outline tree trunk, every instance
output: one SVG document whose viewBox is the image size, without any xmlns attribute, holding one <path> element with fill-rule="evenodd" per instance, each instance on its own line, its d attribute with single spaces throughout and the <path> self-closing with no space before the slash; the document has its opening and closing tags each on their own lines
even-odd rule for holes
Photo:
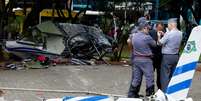
<svg viewBox="0 0 201 101">
<path fill-rule="evenodd" d="M 4 28 L 3 23 L 4 19 L 3 18 L 3 14 L 5 10 L 5 0 L 0 0 L 0 41 L 2 41 L 4 35 L 3 34 L 3 26 Z M 3 54 L 4 56 L 3 51 L 3 50 L 1 46 L 0 47 L 0 55 L 1 53 L 0 57 L 0 61 L 2 61 L 4 59 Z"/>
<path fill-rule="evenodd" d="M 70 21 L 71 23 L 72 21 L 72 17 L 73 19 L 72 14 L 72 6 L 73 0 L 67 0 L 67 8 L 68 14 L 68 18 Z"/>
<path fill-rule="evenodd" d="M 4 38 L 3 37 L 3 33 L 2 35 L 3 31 L 3 20 L 4 22 L 3 15 L 5 14 L 3 14 L 5 10 L 5 0 L 0 0 L 0 39 Z"/>
<path fill-rule="evenodd" d="M 5 0 L 0 0 L 0 12 L 3 12 L 5 8 Z"/>
</svg>

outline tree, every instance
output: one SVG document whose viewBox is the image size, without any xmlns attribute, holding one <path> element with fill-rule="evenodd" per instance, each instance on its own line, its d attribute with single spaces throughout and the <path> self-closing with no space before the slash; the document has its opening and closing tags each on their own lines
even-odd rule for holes
<svg viewBox="0 0 201 101">
<path fill-rule="evenodd" d="M 126 41 L 129 35 L 129 23 L 134 23 L 134 20 L 140 17 L 141 16 L 143 16 L 143 12 L 141 10 L 143 7 L 143 3 L 147 1 L 148 0 L 96 0 L 97 6 L 99 10 L 106 12 L 105 21 L 106 23 L 106 18 L 110 18 L 112 20 L 115 20 L 112 18 L 113 16 L 118 17 L 120 23 L 118 27 L 123 29 L 122 30 L 117 32 L 120 32 L 118 36 L 118 40 L 116 42 L 116 47 L 114 48 L 112 60 L 117 61 L 119 61 L 121 59 L 121 55 L 124 47 L 126 43 Z M 117 9 L 117 6 L 122 7 Z M 110 30 L 112 27 L 113 26 L 110 26 Z M 114 21 L 110 21 L 112 22 Z"/>
<path fill-rule="evenodd" d="M 48 6 L 53 4 L 53 1 L 51 0 L 46 0 L 48 1 L 44 0 L 33 0 L 33 5 L 31 11 L 27 16 L 24 22 L 23 28 L 23 32 L 27 32 L 26 31 L 29 26 L 33 26 L 39 23 L 39 15 L 42 10 L 48 7 Z M 23 6 L 25 6 L 24 4 Z"/>
<path fill-rule="evenodd" d="M 78 16 L 79 18 L 80 14 L 84 13 L 85 14 L 87 9 L 89 8 L 89 4 L 94 1 L 92 0 L 87 0 L 87 6 L 84 8 L 80 9 L 78 13 L 77 12 L 75 16 L 72 15 L 73 10 L 72 12 L 72 6 L 73 0 L 34 0 L 33 3 L 32 9 L 30 13 L 28 15 L 26 19 L 25 18 L 24 27 L 22 28 L 26 29 L 30 26 L 34 26 L 34 25 L 38 24 L 39 20 L 39 16 L 40 12 L 44 9 L 49 8 L 53 9 L 53 13 L 55 10 L 60 19 L 60 21 L 64 22 L 77 23 L 78 20 L 79 22 Z M 63 9 L 65 9 L 68 11 L 68 15 L 66 18 L 63 11 L 65 10 Z M 64 8 L 64 6 L 65 4 L 66 8 Z M 52 5 L 50 8 L 49 5 Z"/>
<path fill-rule="evenodd" d="M 186 23 L 190 23 L 189 22 L 187 18 L 188 17 L 187 14 L 189 9 L 193 14 L 193 16 L 194 16 L 197 23 L 198 23 L 201 18 L 201 14 L 198 12 L 201 11 L 201 6 L 200 8 L 201 2 L 200 0 L 160 0 L 160 8 L 161 10 L 165 10 L 169 12 L 167 13 L 171 16 L 168 17 L 175 17 L 179 18 L 179 17 L 181 14 L 184 19 Z M 195 6 L 194 8 L 192 7 Z"/>
<path fill-rule="evenodd" d="M 194 26 L 196 26 L 196 24 L 199 24 L 201 17 L 201 12 L 200 14 L 201 8 L 201 1 L 199 0 L 161 0 L 160 5 L 160 10 L 165 11 L 168 13 L 166 14 L 162 14 L 168 17 L 166 18 L 177 17 L 175 18 L 180 18 L 180 14 L 181 15 L 185 23 L 184 22 L 183 29 L 184 27 L 183 31 L 185 31 L 184 42 L 185 43 L 190 35 L 191 31 Z M 178 27 L 180 28 L 180 24 Z M 179 23 L 179 20 L 178 21 Z"/>
<path fill-rule="evenodd" d="M 1 13 L 0 18 L 0 30 L 1 38 L 5 39 L 3 38 L 5 38 L 4 28 L 8 23 L 8 19 L 9 17 L 13 17 L 14 15 L 12 12 L 13 9 L 17 1 L 15 0 L 10 0 L 6 6 L 5 4 L 5 0 L 0 0 L 1 3 L 0 4 L 1 7 L 0 8 L 1 8 L 0 13 Z"/>
</svg>

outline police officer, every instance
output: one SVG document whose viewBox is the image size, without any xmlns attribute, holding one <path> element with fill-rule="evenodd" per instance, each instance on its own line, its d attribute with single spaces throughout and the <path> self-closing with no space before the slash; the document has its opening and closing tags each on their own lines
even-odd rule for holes
<svg viewBox="0 0 201 101">
<path fill-rule="evenodd" d="M 162 61 L 160 75 L 161 86 L 161 90 L 164 92 L 166 92 L 166 89 L 174 71 L 178 61 L 179 57 L 179 50 L 182 39 L 182 32 L 177 29 L 177 20 L 176 18 L 172 18 L 168 20 L 168 29 L 169 31 L 164 34 L 164 33 L 159 34 L 159 40 L 158 42 L 161 46 L 162 44 Z M 165 35 L 162 37 L 161 39 L 161 35 Z"/>
<path fill-rule="evenodd" d="M 152 58 L 151 60 L 152 54 L 151 47 L 155 47 L 156 45 L 156 40 L 155 42 L 149 34 L 149 29 L 150 27 L 146 20 L 144 20 L 140 22 L 138 26 L 138 32 L 134 34 L 133 34 L 131 42 L 132 42 L 132 53 L 134 56 L 134 58 L 132 60 L 133 65 L 132 68 L 132 79 L 131 86 L 129 90 L 128 97 L 131 97 L 138 98 L 139 96 L 138 92 L 139 93 L 142 80 L 142 78 L 143 74 L 146 78 L 146 96 L 149 96 L 153 94 L 154 92 L 154 73 L 153 69 Z"/>
<path fill-rule="evenodd" d="M 147 22 L 147 19 L 144 17 L 140 17 L 135 25 L 131 30 L 131 35 L 130 33 L 129 37 L 127 41 L 129 50 L 133 51 L 132 50 L 132 36 L 139 31 L 138 25 L 143 22 Z M 131 54 L 131 61 L 134 62 L 132 61 L 134 57 L 132 51 Z M 131 64 L 133 64 L 132 62 Z"/>
</svg>

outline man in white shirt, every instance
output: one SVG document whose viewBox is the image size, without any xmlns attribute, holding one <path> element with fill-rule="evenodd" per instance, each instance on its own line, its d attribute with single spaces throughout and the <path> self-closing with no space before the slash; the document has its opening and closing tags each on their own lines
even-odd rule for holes
<svg viewBox="0 0 201 101">
<path fill-rule="evenodd" d="M 161 32 L 163 36 L 161 39 L 161 34 L 158 40 L 158 44 L 161 45 L 162 45 L 162 61 L 160 75 L 161 86 L 161 90 L 164 92 L 166 92 L 166 89 L 174 71 L 178 61 L 179 57 L 179 50 L 182 39 L 182 32 L 177 29 L 177 20 L 176 18 L 172 18 L 168 20 L 168 28 L 169 32 L 165 33 L 165 34 Z"/>
</svg>

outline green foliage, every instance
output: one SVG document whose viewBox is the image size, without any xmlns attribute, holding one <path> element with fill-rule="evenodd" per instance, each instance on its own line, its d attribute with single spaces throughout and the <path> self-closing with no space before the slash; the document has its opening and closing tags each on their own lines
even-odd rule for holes
<svg viewBox="0 0 201 101">
<path fill-rule="evenodd" d="M 10 54 L 3 50 L 1 46 L 0 48 L 0 61 L 7 60 L 9 60 L 10 56 Z"/>
<path fill-rule="evenodd" d="M 19 32 L 20 28 L 19 21 L 18 23 L 16 19 L 12 17 L 8 17 L 8 26 L 7 24 L 4 28 L 4 31 L 11 32 L 12 33 Z"/>
</svg>

